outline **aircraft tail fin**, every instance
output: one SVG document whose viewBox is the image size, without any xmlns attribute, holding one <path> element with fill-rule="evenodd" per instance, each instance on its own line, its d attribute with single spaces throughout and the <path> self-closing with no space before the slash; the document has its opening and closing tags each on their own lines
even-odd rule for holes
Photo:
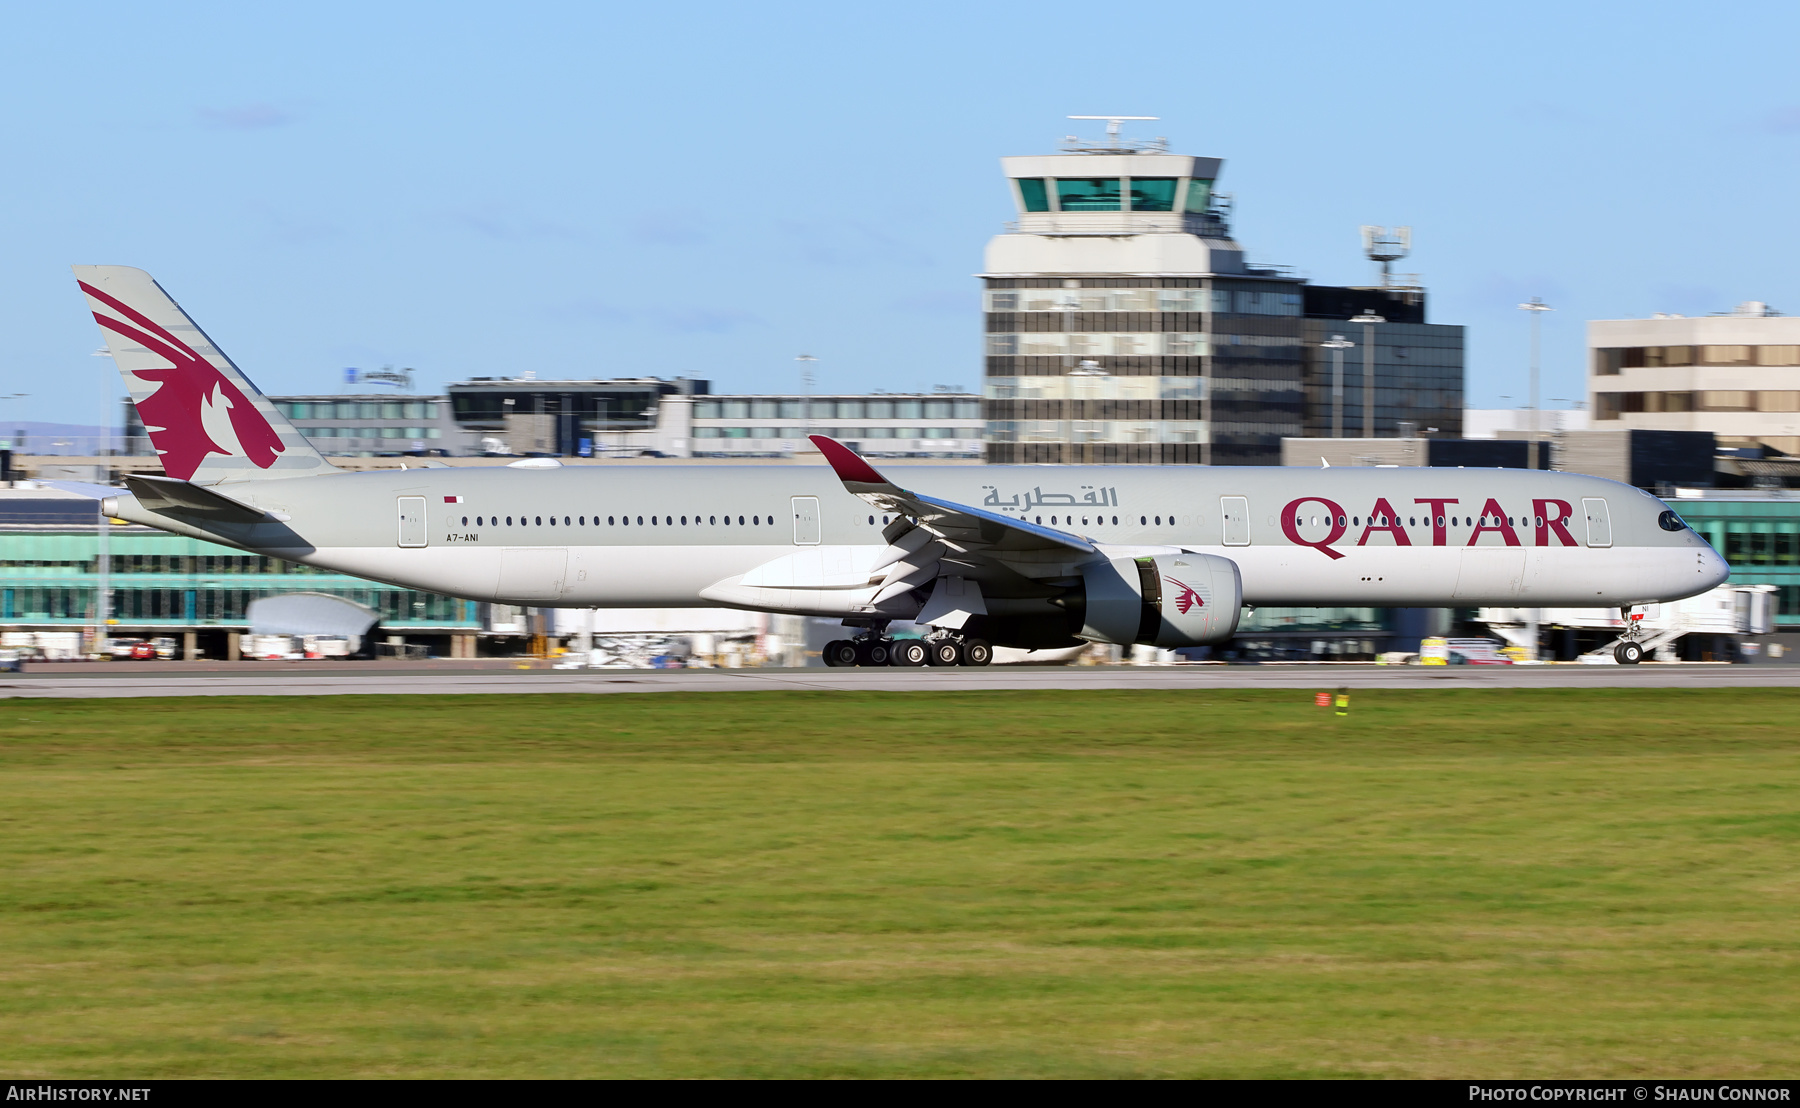
<svg viewBox="0 0 1800 1108">
<path fill-rule="evenodd" d="M 315 475 L 336 470 L 145 271 L 129 266 L 77 266 L 72 268 L 167 476 L 196 484 Z"/>
</svg>

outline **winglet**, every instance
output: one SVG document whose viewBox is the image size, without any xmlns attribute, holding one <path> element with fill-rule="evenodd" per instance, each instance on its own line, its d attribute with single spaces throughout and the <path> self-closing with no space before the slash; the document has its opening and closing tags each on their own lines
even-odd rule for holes
<svg viewBox="0 0 1800 1108">
<path fill-rule="evenodd" d="M 883 476 L 859 455 L 848 447 L 827 436 L 811 434 L 810 440 L 817 446 L 837 475 L 852 493 L 900 493 L 900 489 Z"/>
</svg>

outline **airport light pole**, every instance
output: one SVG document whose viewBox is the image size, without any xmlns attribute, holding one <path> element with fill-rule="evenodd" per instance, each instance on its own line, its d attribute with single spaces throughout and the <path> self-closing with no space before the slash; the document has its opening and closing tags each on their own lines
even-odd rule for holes
<svg viewBox="0 0 1800 1108">
<path fill-rule="evenodd" d="M 1321 344 L 1323 348 L 1331 350 L 1333 359 L 1332 390 L 1332 424 L 1331 437 L 1335 439 L 1343 438 L 1343 403 L 1344 399 L 1343 378 L 1343 351 L 1356 345 L 1341 335 L 1333 335 L 1331 339 Z"/>
<path fill-rule="evenodd" d="M 96 653 L 104 652 L 107 644 L 107 629 L 110 623 L 111 594 L 110 581 L 110 520 L 101 507 L 103 501 L 96 498 L 97 528 L 95 626 L 94 648 Z M 93 351 L 92 356 L 108 359 L 102 389 L 104 415 L 100 425 L 100 439 L 110 439 L 112 389 L 106 386 L 113 380 L 116 367 L 111 361 L 112 355 L 106 347 Z M 106 456 L 98 438 L 95 450 L 95 457 Z"/>
<path fill-rule="evenodd" d="M 1529 311 L 1531 322 L 1529 400 L 1530 419 L 1528 457 L 1528 469 L 1539 469 L 1540 453 L 1539 403 L 1540 387 L 1541 322 L 1543 312 L 1554 310 L 1544 303 L 1541 297 L 1535 296 L 1528 302 L 1518 305 L 1519 309 Z M 1531 608 L 1526 611 L 1530 661 L 1538 661 L 1541 609 Z"/>
<path fill-rule="evenodd" d="M 1539 415 L 1541 332 L 1542 313 L 1555 310 L 1543 302 L 1541 297 L 1534 296 L 1529 302 L 1519 304 L 1517 308 L 1530 312 L 1531 327 L 1529 383 L 1530 396 L 1529 401 L 1529 453 L 1528 468 L 1535 469 L 1539 468 Z"/>
<path fill-rule="evenodd" d="M 803 437 L 810 445 L 812 392 L 815 381 L 813 367 L 818 360 L 815 356 L 803 353 L 794 359 L 801 365 L 800 375 L 803 388 L 802 408 L 803 424 Z"/>
<path fill-rule="evenodd" d="M 1365 439 L 1375 438 L 1375 406 L 1374 325 L 1386 322 L 1385 318 L 1366 310 L 1348 321 L 1363 324 L 1364 374 L 1362 397 L 1363 426 L 1362 433 Z"/>
</svg>

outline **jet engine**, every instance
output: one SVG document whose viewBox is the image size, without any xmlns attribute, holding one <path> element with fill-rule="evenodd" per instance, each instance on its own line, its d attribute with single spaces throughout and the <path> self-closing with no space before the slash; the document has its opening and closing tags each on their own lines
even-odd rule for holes
<svg viewBox="0 0 1800 1108">
<path fill-rule="evenodd" d="M 1125 645 L 1137 643 L 1166 648 L 1201 645 L 1226 640 L 1235 633 L 1242 602 L 1241 578 L 1235 561 L 1220 556 L 1182 552 L 1113 559 L 1082 566 L 1084 597 L 1082 639 Z"/>
</svg>

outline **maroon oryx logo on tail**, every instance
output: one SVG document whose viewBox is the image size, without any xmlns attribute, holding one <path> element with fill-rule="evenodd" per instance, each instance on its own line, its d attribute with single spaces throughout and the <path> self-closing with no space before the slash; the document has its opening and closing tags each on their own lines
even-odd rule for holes
<svg viewBox="0 0 1800 1108">
<path fill-rule="evenodd" d="M 1183 615 L 1188 614 L 1192 609 L 1203 607 L 1205 602 L 1195 589 L 1185 583 L 1171 577 L 1164 577 L 1168 582 L 1176 586 L 1179 591 L 1175 598 L 1175 604 L 1178 612 Z"/>
<path fill-rule="evenodd" d="M 82 281 L 83 291 L 122 316 L 124 321 L 94 311 L 98 325 L 159 355 L 170 363 L 170 369 L 134 370 L 135 377 L 158 384 L 156 391 L 137 403 L 138 413 L 169 477 L 188 481 L 208 455 L 242 456 L 261 469 L 268 469 L 284 449 L 280 437 L 241 389 L 184 341 L 114 297 Z M 218 441 L 235 437 L 236 443 Z"/>
</svg>

